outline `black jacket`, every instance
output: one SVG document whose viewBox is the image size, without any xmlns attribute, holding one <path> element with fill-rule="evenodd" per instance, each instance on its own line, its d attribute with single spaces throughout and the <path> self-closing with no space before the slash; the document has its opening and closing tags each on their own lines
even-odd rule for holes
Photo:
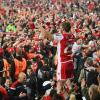
<svg viewBox="0 0 100 100">
<path fill-rule="evenodd" d="M 23 93 L 27 93 L 25 86 L 21 83 L 17 81 L 15 81 L 12 85 L 9 91 L 10 99 L 11 100 L 28 100 L 27 97 L 28 96 L 22 97 L 20 98 L 19 96 L 21 92 Z"/>
</svg>

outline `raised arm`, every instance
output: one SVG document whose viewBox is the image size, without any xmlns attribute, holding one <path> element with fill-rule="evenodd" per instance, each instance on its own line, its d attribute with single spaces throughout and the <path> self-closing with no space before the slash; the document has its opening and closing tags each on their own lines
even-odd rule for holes
<svg viewBox="0 0 100 100">
<path fill-rule="evenodd" d="M 41 28 L 39 29 L 41 33 L 39 37 L 43 39 L 48 38 L 46 39 L 53 41 L 51 40 L 55 40 L 54 39 L 53 35 L 49 32 L 47 32 L 43 27 L 39 27 Z"/>
</svg>

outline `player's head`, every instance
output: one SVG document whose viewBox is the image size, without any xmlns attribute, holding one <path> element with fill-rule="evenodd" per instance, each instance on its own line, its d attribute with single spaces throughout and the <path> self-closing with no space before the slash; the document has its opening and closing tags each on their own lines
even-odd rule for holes
<svg viewBox="0 0 100 100">
<path fill-rule="evenodd" d="M 71 26 L 70 22 L 63 22 L 62 24 L 62 28 L 65 32 L 69 32 L 71 28 Z"/>
</svg>

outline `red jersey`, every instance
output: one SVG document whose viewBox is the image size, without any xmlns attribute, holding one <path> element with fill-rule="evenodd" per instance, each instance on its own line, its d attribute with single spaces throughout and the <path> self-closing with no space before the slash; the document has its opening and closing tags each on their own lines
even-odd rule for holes
<svg viewBox="0 0 100 100">
<path fill-rule="evenodd" d="M 45 96 L 44 95 L 43 100 L 52 100 L 51 96 L 47 95 L 49 96 Z"/>
<path fill-rule="evenodd" d="M 70 45 L 73 41 L 74 37 L 73 34 L 70 34 L 63 32 L 63 34 L 59 34 L 54 36 L 54 39 L 58 41 L 57 49 L 58 57 L 58 61 L 65 62 L 69 60 L 72 60 L 71 54 L 67 52 L 71 50 Z"/>
</svg>

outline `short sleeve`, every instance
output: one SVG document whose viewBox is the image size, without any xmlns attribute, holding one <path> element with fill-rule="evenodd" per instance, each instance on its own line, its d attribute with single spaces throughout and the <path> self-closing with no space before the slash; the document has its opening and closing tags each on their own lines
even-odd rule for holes
<svg viewBox="0 0 100 100">
<path fill-rule="evenodd" d="M 53 35 L 54 39 L 54 40 L 59 41 L 61 41 L 63 39 L 63 35 L 61 34 L 55 34 Z"/>
</svg>

